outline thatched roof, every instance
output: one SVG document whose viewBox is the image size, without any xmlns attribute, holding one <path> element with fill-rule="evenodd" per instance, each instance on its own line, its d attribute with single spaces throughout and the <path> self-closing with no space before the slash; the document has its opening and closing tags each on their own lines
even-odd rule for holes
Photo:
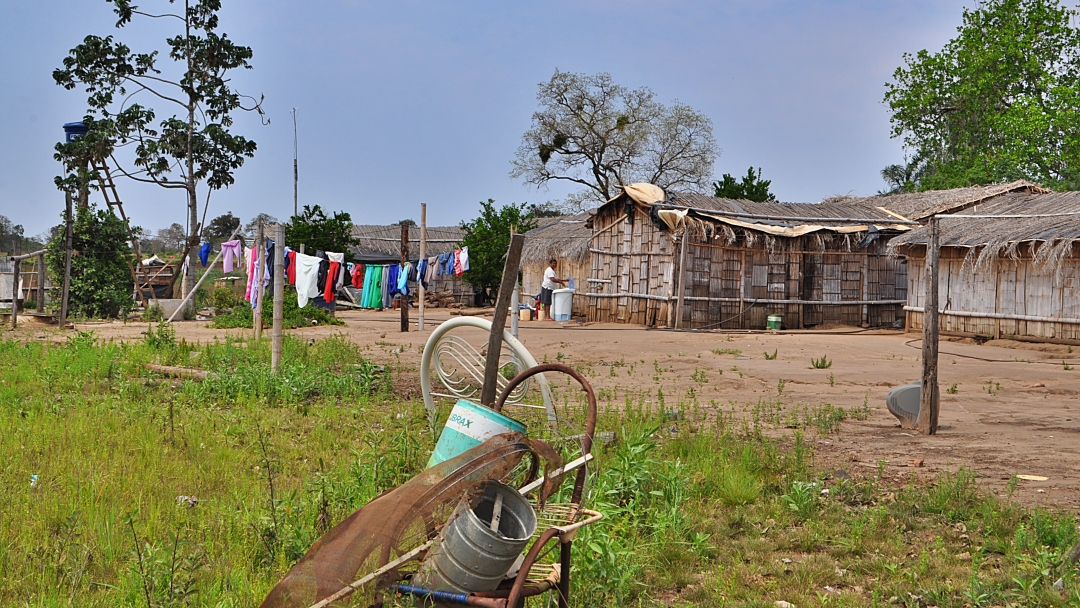
<svg viewBox="0 0 1080 608">
<path fill-rule="evenodd" d="M 928 191 L 881 196 L 863 197 L 840 197 L 828 199 L 822 203 L 844 202 L 874 207 L 882 207 L 911 220 L 923 220 L 935 214 L 957 212 L 1009 193 L 1046 193 L 1050 191 L 1027 181 L 1019 180 L 1010 183 L 932 191 Z"/>
<path fill-rule="evenodd" d="M 584 213 L 579 215 L 544 218 L 538 218 L 538 226 L 525 234 L 525 242 L 522 254 L 522 263 L 545 263 L 552 258 L 570 261 L 580 264 L 588 260 L 589 246 L 593 231 L 585 226 L 590 214 Z"/>
<path fill-rule="evenodd" d="M 770 226 L 796 227 L 810 223 L 831 227 L 865 225 L 868 219 L 887 224 L 900 219 L 876 206 L 845 200 L 811 203 L 761 202 L 720 198 L 695 193 L 670 193 L 663 204 L 678 207 L 685 207 L 703 210 L 714 210 L 736 219 L 743 217 L 743 221 Z M 769 220 L 754 216 L 769 216 Z"/>
<path fill-rule="evenodd" d="M 1016 258 L 1025 252 L 1041 263 L 1060 266 L 1060 261 L 1071 252 L 1074 242 L 1080 238 L 1080 215 L 1054 215 L 1071 213 L 1080 214 L 1080 192 L 1036 194 L 1017 193 L 1005 195 L 959 213 L 939 216 L 945 218 L 955 215 L 954 219 L 940 219 L 940 246 L 969 248 L 968 256 L 977 266 L 990 263 L 1000 255 Z M 926 245 L 929 236 L 928 227 L 924 226 L 893 239 L 888 246 L 896 251 L 916 245 Z M 1051 215 L 1051 217 L 1001 217 L 999 216 Z M 971 215 L 996 217 L 964 218 Z"/>
<path fill-rule="evenodd" d="M 401 229 L 399 225 L 353 225 L 352 235 L 360 241 L 352 249 L 358 259 L 367 262 L 387 261 L 391 262 L 399 260 L 401 237 Z M 432 256 L 453 251 L 459 247 L 459 243 L 464 237 L 464 230 L 459 226 L 446 226 L 442 227 L 427 227 L 426 255 Z M 419 226 L 409 226 L 409 258 L 416 260 L 419 255 L 420 230 Z"/>
</svg>

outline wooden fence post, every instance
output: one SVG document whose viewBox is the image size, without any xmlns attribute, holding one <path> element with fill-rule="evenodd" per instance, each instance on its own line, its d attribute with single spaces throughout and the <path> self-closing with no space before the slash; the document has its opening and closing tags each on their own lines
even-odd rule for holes
<svg viewBox="0 0 1080 608">
<path fill-rule="evenodd" d="M 265 287 L 262 280 L 265 272 L 265 252 L 264 229 L 262 222 L 260 220 L 257 225 L 254 251 L 255 257 L 253 285 L 257 287 L 257 297 L 256 306 L 253 316 L 253 322 L 254 338 L 256 343 L 261 340 L 262 328 L 262 317 L 263 305 L 265 298 Z"/>
<path fill-rule="evenodd" d="M 274 283 L 273 294 L 272 352 L 271 367 L 275 373 L 279 370 L 282 356 L 284 287 L 285 282 L 284 263 L 284 245 L 285 237 L 283 224 L 279 223 L 275 226 L 274 239 L 275 243 L 274 258 L 273 279 Z"/>
<path fill-rule="evenodd" d="M 70 286 L 73 229 L 72 206 L 73 206 L 72 197 L 70 192 L 66 192 L 65 195 L 66 206 L 65 211 L 65 238 L 64 271 L 62 282 L 61 303 L 59 320 L 59 325 L 61 329 L 65 329 L 67 320 Z"/>
<path fill-rule="evenodd" d="M 426 260 L 426 203 L 421 203 L 420 222 L 420 234 L 419 255 L 420 261 Z M 419 298 L 418 315 L 418 329 L 422 332 L 425 328 L 425 289 L 422 282 L 424 278 L 418 275 L 418 294 Z"/>
<path fill-rule="evenodd" d="M 487 351 L 484 381 L 481 399 L 481 404 L 489 407 L 494 404 L 497 391 L 497 378 L 499 371 L 499 360 L 502 348 L 503 333 L 513 286 L 517 279 L 524 240 L 524 235 L 518 234 L 512 236 L 504 267 L 501 283 L 497 297 Z"/>
<path fill-rule="evenodd" d="M 45 265 L 45 254 L 43 253 L 38 256 L 38 272 L 37 279 L 38 283 L 37 304 L 36 310 L 40 313 L 44 312 L 45 289 L 44 285 L 46 276 Z"/>
<path fill-rule="evenodd" d="M 408 248 L 409 228 L 407 223 L 401 223 L 400 271 L 405 272 L 405 265 L 408 260 Z M 404 294 L 399 294 L 400 322 L 400 331 L 407 333 L 409 330 L 408 297 Z"/>
<path fill-rule="evenodd" d="M 930 219 L 929 226 L 930 235 L 927 247 L 926 274 L 926 292 L 924 305 L 922 358 L 923 368 L 918 421 L 918 429 L 922 434 L 935 435 L 938 427 L 939 399 L 938 370 L 939 312 L 938 298 L 939 284 L 939 265 L 940 231 L 939 219 L 935 216 Z"/>
<path fill-rule="evenodd" d="M 677 284 L 677 299 L 675 317 L 675 329 L 682 329 L 682 323 L 683 317 L 686 264 L 686 257 L 687 241 L 689 237 L 689 232 L 688 227 L 684 222 L 684 229 L 680 246 L 679 274 Z"/>
<path fill-rule="evenodd" d="M 21 267 L 21 261 L 12 257 L 14 265 L 13 273 L 12 296 L 12 306 L 11 319 L 12 329 L 17 328 L 17 319 L 19 307 L 19 297 L 20 291 L 19 287 Z"/>
</svg>

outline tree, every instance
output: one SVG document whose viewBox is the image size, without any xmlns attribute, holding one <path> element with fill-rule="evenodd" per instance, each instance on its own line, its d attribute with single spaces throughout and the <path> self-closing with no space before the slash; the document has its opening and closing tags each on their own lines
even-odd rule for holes
<svg viewBox="0 0 1080 608">
<path fill-rule="evenodd" d="M 255 154 L 256 143 L 232 132 L 235 111 L 257 111 L 262 117 L 261 100 L 241 95 L 231 87 L 230 71 L 251 68 L 252 48 L 235 44 L 226 34 L 218 33 L 221 0 L 184 0 L 183 12 L 158 14 L 144 12 L 127 0 L 109 0 L 117 17 L 116 28 L 126 27 L 137 16 L 176 26 L 174 36 L 165 39 L 171 63 L 159 65 L 159 51 L 137 52 L 110 36 L 89 35 L 64 58 L 63 67 L 53 71 L 54 82 L 68 90 L 83 86 L 88 94 L 88 111 L 83 123 L 90 131 L 78 141 L 56 145 L 56 159 L 64 163 L 67 174 L 56 179 L 59 188 L 74 193 L 93 188 L 96 177 L 85 165 L 91 159 L 107 162 L 119 173 L 131 179 L 185 192 L 189 227 L 186 245 L 191 258 L 188 268 L 190 286 L 194 285 L 195 256 L 200 233 L 198 212 L 199 186 L 205 184 L 205 204 L 208 208 L 211 192 L 234 184 L 234 172 Z M 132 157 L 123 163 L 117 158 L 116 151 L 129 147 Z M 159 114 L 172 115 L 156 123 Z"/>
<path fill-rule="evenodd" d="M 78 206 L 73 223 L 72 250 L 68 311 L 74 315 L 96 318 L 115 318 L 132 306 L 133 285 L 128 263 L 132 256 L 125 224 L 108 209 L 99 209 L 92 205 Z M 61 296 L 62 282 L 56 278 L 64 276 L 65 239 L 64 228 L 61 224 L 47 246 L 46 263 L 53 280 L 51 299 L 59 303 Z"/>
<path fill-rule="evenodd" d="M 777 200 L 769 190 L 772 180 L 761 180 L 761 168 L 759 167 L 756 174 L 752 166 L 748 170 L 747 175 L 742 177 L 740 182 L 736 182 L 733 176 L 725 173 L 720 181 L 716 181 L 713 185 L 715 197 L 740 200 L 747 200 L 761 202 Z"/>
<path fill-rule="evenodd" d="M 920 189 L 921 182 L 927 171 L 927 165 L 919 156 L 909 160 L 906 156 L 903 164 L 893 164 L 882 169 L 880 173 L 882 178 L 888 185 L 888 190 L 879 191 L 877 195 L 889 195 L 907 192 L 914 192 Z"/>
<path fill-rule="evenodd" d="M 583 187 L 564 202 L 566 207 L 575 211 L 603 203 L 616 195 L 618 186 L 639 182 L 654 183 L 662 188 L 706 192 L 711 179 L 713 164 L 718 153 L 709 118 L 676 101 L 669 108 L 656 101 L 654 93 L 646 87 L 631 90 L 614 83 L 609 74 L 588 75 L 557 71 L 548 83 L 540 83 L 537 97 L 539 105 L 512 161 L 511 176 L 538 187 L 563 180 Z"/>
<path fill-rule="evenodd" d="M 235 217 L 230 211 L 213 219 L 203 231 L 203 236 L 208 239 L 217 244 L 228 239 L 239 226 L 241 222 L 239 218 Z"/>
<path fill-rule="evenodd" d="M 169 251 L 178 251 L 182 250 L 187 240 L 187 234 L 183 226 L 178 223 L 172 223 L 169 227 L 159 230 L 156 237 L 161 240 L 164 248 Z"/>
<path fill-rule="evenodd" d="M 470 222 L 462 222 L 461 226 L 466 233 L 460 245 L 469 248 L 469 257 L 470 269 L 463 277 L 479 295 L 495 298 L 502 278 L 505 262 L 505 258 L 510 243 L 511 227 L 519 233 L 526 232 L 536 227 L 538 222 L 525 210 L 526 204 L 511 204 L 496 208 L 494 199 L 480 202 L 481 210 L 480 216 Z"/>
<path fill-rule="evenodd" d="M 278 219 L 266 213 L 259 213 L 250 221 L 244 226 L 244 233 L 249 236 L 253 237 L 255 234 L 259 223 L 263 223 L 263 227 L 278 223 Z"/>
<path fill-rule="evenodd" d="M 887 83 L 884 100 L 891 110 L 892 137 L 901 138 L 912 156 L 926 160 L 926 170 L 917 183 L 923 189 L 958 187 L 1024 178 L 1061 188 L 1080 186 L 1080 31 L 1070 26 L 1070 18 L 1077 13 L 1055 0 L 987 0 L 974 9 L 965 9 L 958 35 L 935 54 L 925 50 L 903 56 L 904 65 L 895 70 L 893 83 Z"/>
<path fill-rule="evenodd" d="M 0 214 L 0 252 L 8 252 L 15 255 L 19 255 L 23 253 L 25 238 L 23 225 L 13 224 L 10 219 Z"/>
<path fill-rule="evenodd" d="M 319 205 L 311 206 L 305 205 L 300 216 L 293 216 L 285 228 L 286 243 L 297 250 L 302 243 L 308 255 L 314 255 L 316 251 L 345 253 L 346 260 L 352 260 L 352 255 L 350 249 L 358 240 L 352 236 L 352 222 L 350 214 L 346 212 L 335 212 L 329 218 Z"/>
</svg>

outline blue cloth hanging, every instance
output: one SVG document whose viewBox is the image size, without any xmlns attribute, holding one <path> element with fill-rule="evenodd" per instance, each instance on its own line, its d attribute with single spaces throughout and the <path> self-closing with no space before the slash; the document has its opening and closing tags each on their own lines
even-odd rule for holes
<svg viewBox="0 0 1080 608">
<path fill-rule="evenodd" d="M 208 258 L 211 251 L 212 246 L 210 242 L 203 242 L 200 248 L 198 256 L 199 256 L 200 262 L 203 267 L 206 267 L 208 263 Z"/>
</svg>

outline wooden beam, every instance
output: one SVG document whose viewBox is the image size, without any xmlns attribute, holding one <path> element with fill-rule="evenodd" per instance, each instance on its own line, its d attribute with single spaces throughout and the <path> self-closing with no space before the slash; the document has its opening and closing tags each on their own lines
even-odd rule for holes
<svg viewBox="0 0 1080 608">
<path fill-rule="evenodd" d="M 273 310 L 272 333 L 272 347 L 271 370 L 276 373 L 280 368 L 283 344 L 283 314 L 285 277 L 284 268 L 284 244 L 285 240 L 283 224 L 279 223 L 275 226 L 274 239 L 275 243 L 273 277 Z"/>
<path fill-rule="evenodd" d="M 939 402 L 938 369 L 939 316 L 938 293 L 938 267 L 940 247 L 940 227 L 938 218 L 934 215 L 929 222 L 930 236 L 926 264 L 926 293 L 924 307 L 922 360 L 923 364 L 922 384 L 920 394 L 920 407 L 917 428 L 922 434 L 935 435 L 938 427 Z"/>
<path fill-rule="evenodd" d="M 483 390 L 481 398 L 481 404 L 489 407 L 495 403 L 497 388 L 497 378 L 499 371 L 499 360 L 502 348 L 502 337 L 513 287 L 518 275 L 522 250 L 525 238 L 523 234 L 516 234 L 512 236 L 507 255 L 500 287 L 497 296 L 487 350 Z"/>
<path fill-rule="evenodd" d="M 14 330 L 17 326 L 17 319 L 19 307 L 19 299 L 20 291 L 19 287 L 21 266 L 21 261 L 15 261 L 13 271 L 12 298 L 11 318 L 12 328 Z"/>
<path fill-rule="evenodd" d="M 418 284 L 418 329 L 422 332 L 425 328 L 425 289 L 423 285 L 423 277 L 418 275 L 417 286 Z M 426 220 L 426 203 L 421 203 L 420 220 L 420 233 L 419 256 L 421 261 L 426 260 L 426 245 L 427 241 Z"/>
<path fill-rule="evenodd" d="M 683 316 L 686 266 L 686 256 L 687 242 L 689 239 L 689 232 L 685 227 L 680 244 L 679 271 L 677 286 L 677 299 L 675 315 L 675 329 L 681 329 Z"/>
<path fill-rule="evenodd" d="M 72 250 L 72 235 L 73 225 L 72 208 L 73 204 L 70 192 L 65 192 L 65 199 L 66 204 L 65 211 L 65 239 L 64 272 L 62 285 L 60 314 L 58 322 L 61 329 L 66 327 L 70 289 L 70 281 Z"/>
<path fill-rule="evenodd" d="M 38 255 L 37 265 L 38 263 L 38 272 L 37 279 L 38 283 L 37 298 L 37 312 L 42 313 L 44 312 L 45 291 L 45 280 L 46 276 L 45 265 L 45 254 L 43 252 Z"/>
<path fill-rule="evenodd" d="M 263 305 L 265 297 L 265 286 L 262 280 L 265 273 L 265 243 L 264 226 L 260 220 L 257 225 L 254 251 L 255 259 L 254 269 L 255 276 L 253 279 L 252 285 L 256 287 L 257 298 L 253 316 L 253 323 L 254 339 L 256 343 L 261 340 L 262 330 L 262 317 Z"/>
<path fill-rule="evenodd" d="M 400 270 L 404 273 L 406 264 L 408 260 L 409 250 L 408 246 L 409 232 L 408 224 L 403 222 L 401 225 L 400 264 Z M 406 334 L 409 330 L 408 297 L 403 294 L 399 294 L 400 324 L 400 331 Z"/>
</svg>

